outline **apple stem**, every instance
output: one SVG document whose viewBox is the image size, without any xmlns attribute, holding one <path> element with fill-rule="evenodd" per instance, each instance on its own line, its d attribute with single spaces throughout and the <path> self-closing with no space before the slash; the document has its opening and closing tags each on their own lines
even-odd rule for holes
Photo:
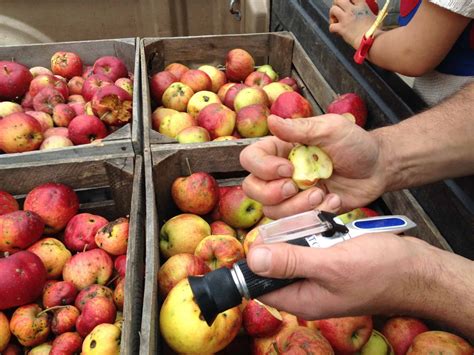
<svg viewBox="0 0 474 355">
<path fill-rule="evenodd" d="M 106 286 L 108 286 L 113 282 L 121 276 L 117 274 L 118 275 L 116 275 L 111 279 L 107 282 Z"/>
<path fill-rule="evenodd" d="M 54 306 L 46 309 L 38 313 L 36 317 L 38 318 L 39 317 L 45 313 L 47 313 L 47 312 L 57 309 L 66 308 L 70 305 L 63 305 L 61 306 Z"/>
<path fill-rule="evenodd" d="M 189 174 L 190 175 L 192 175 L 192 170 L 190 165 L 189 160 L 190 159 L 186 158 L 186 163 L 188 168 Z"/>
</svg>

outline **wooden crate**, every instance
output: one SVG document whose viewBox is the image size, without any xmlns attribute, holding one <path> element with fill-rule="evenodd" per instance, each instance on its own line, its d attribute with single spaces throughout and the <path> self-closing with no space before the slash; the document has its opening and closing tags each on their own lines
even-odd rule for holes
<svg viewBox="0 0 474 355">
<path fill-rule="evenodd" d="M 281 77 L 290 76 L 294 77 L 302 88 L 302 93 L 311 103 L 315 115 L 322 114 L 329 103 L 333 101 L 337 95 L 310 59 L 296 38 L 290 32 L 274 32 L 270 33 L 229 35 L 162 38 L 148 38 L 142 39 L 140 44 L 142 76 L 141 80 L 142 88 L 144 146 L 163 143 L 178 143 L 175 139 L 168 138 L 151 128 L 151 115 L 156 106 L 150 96 L 149 81 L 151 75 L 164 69 L 168 63 L 179 62 L 194 67 L 204 64 L 224 64 L 226 53 L 233 48 L 242 48 L 250 52 L 256 59 L 257 65 L 268 63 L 279 73 Z M 368 128 L 382 125 L 381 121 L 369 113 Z M 249 139 L 240 139 L 244 142 Z"/>
<path fill-rule="evenodd" d="M 144 271 L 144 245 L 145 241 L 143 224 L 144 216 L 143 193 L 143 157 L 138 155 L 112 159 L 107 157 L 95 160 L 87 159 L 77 159 L 58 164 L 36 163 L 31 163 L 29 167 L 17 167 L 10 166 L 0 168 L 0 189 L 10 192 L 22 203 L 24 196 L 35 187 L 41 184 L 49 182 L 57 182 L 66 184 L 72 187 L 78 194 L 80 202 L 80 211 L 98 214 L 110 220 L 129 214 L 129 238 L 127 254 L 127 269 L 125 289 L 125 303 L 123 311 L 124 319 L 121 342 L 121 353 L 130 355 L 138 353 L 142 306 Z"/>
<path fill-rule="evenodd" d="M 169 353 L 169 350 L 159 337 L 159 311 L 160 305 L 157 289 L 157 273 L 160 265 L 159 244 L 159 229 L 166 220 L 179 213 L 172 200 L 171 193 L 171 185 L 175 178 L 189 175 L 189 167 L 193 172 L 204 171 L 210 173 L 217 179 L 220 185 L 237 185 L 247 173 L 242 168 L 239 161 L 239 154 L 247 144 L 239 144 L 239 141 L 227 141 L 217 145 L 206 143 L 193 145 L 192 149 L 183 145 L 155 145 L 150 150 L 146 149 L 144 153 L 145 168 L 146 212 L 146 264 L 143 309 L 148 311 L 143 313 L 142 320 L 140 348 L 140 354 L 146 354 Z M 409 234 L 417 235 L 434 245 L 450 251 L 450 247 L 410 193 L 404 189 L 403 191 L 387 193 L 375 203 L 386 213 L 406 215 L 416 223 L 418 227 Z M 226 349 L 225 353 L 249 353 L 248 343 L 246 337 L 241 337 L 232 344 L 232 350 Z"/>
<path fill-rule="evenodd" d="M 123 157 L 134 151 L 140 153 L 141 141 L 141 115 L 139 55 L 138 38 L 124 38 L 126 39 L 103 40 L 24 45 L 12 46 L 0 46 L 0 60 L 12 60 L 30 67 L 39 66 L 50 68 L 50 61 L 53 54 L 58 51 L 69 51 L 77 53 L 86 65 L 92 65 L 100 56 L 113 55 L 122 59 L 130 72 L 134 73 L 133 112 L 132 123 L 127 124 L 108 136 L 100 142 L 84 145 L 68 147 L 58 150 L 26 152 L 22 153 L 0 154 L 0 167 L 11 164 L 47 161 L 55 162 L 65 159 L 106 155 L 115 154 L 119 157 Z"/>
</svg>

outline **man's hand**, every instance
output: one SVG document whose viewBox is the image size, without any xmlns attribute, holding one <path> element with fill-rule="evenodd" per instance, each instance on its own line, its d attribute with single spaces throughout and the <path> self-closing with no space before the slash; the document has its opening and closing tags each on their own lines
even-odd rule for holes
<svg viewBox="0 0 474 355">
<path fill-rule="evenodd" d="M 265 215 L 274 219 L 316 208 L 333 212 L 346 211 L 366 205 L 376 199 L 384 192 L 386 180 L 383 153 L 376 137 L 339 115 L 325 115 L 310 118 L 284 119 L 272 115 L 268 119 L 269 128 L 274 135 L 245 148 L 241 153 L 240 160 L 243 167 L 251 173 L 243 182 L 243 188 L 248 195 L 263 204 Z M 328 153 L 333 162 L 333 174 L 330 179 L 320 181 L 317 186 L 299 193 L 292 179 L 293 166 L 287 158 L 290 151 L 293 147 L 295 143 L 318 146 Z"/>
<path fill-rule="evenodd" d="M 365 0 L 334 0 L 330 12 L 331 23 L 329 27 L 330 32 L 338 34 L 351 46 L 356 49 L 358 48 L 364 35 L 374 22 L 376 17 L 370 9 Z"/>
</svg>

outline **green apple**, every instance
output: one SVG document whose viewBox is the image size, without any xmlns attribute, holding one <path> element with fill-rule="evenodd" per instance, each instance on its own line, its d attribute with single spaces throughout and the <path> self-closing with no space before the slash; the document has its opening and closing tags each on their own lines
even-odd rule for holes
<svg viewBox="0 0 474 355">
<path fill-rule="evenodd" d="M 316 146 L 310 146 L 297 144 L 291 151 L 288 158 L 294 167 L 292 179 L 301 190 L 305 190 L 313 186 L 315 186 L 320 179 L 327 179 L 332 175 L 333 165 L 329 156 L 320 148 Z"/>
<path fill-rule="evenodd" d="M 385 337 L 381 333 L 376 330 L 373 330 L 371 336 L 367 342 L 362 348 L 359 353 L 361 355 L 395 355 L 392 347 Z"/>
<path fill-rule="evenodd" d="M 200 241 L 211 234 L 211 229 L 208 223 L 204 219 L 197 215 L 191 214 L 181 214 L 170 219 L 162 226 L 159 239 L 160 250 L 165 257 L 167 258 L 180 253 L 188 253 L 193 254 Z"/>
<path fill-rule="evenodd" d="M 242 319 L 241 313 L 239 307 L 235 307 L 219 314 L 210 327 L 201 315 L 201 312 L 194 300 L 194 296 L 189 285 L 188 279 L 183 279 L 170 291 L 163 304 L 160 313 L 160 327 L 161 333 L 166 342 L 175 352 L 183 354 L 213 354 L 225 348 L 233 340 L 240 330 Z"/>
<path fill-rule="evenodd" d="M 278 73 L 274 70 L 272 66 L 268 64 L 267 64 L 260 66 L 257 70 L 258 72 L 262 72 L 268 75 L 272 80 L 273 81 L 278 81 L 279 77 Z"/>
</svg>

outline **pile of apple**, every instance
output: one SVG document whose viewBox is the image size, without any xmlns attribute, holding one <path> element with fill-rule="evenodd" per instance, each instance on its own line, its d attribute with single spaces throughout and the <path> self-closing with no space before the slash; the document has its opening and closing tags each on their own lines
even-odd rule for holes
<svg viewBox="0 0 474 355">
<path fill-rule="evenodd" d="M 167 344 L 178 353 L 204 354 L 217 352 L 228 346 L 241 331 L 251 337 L 251 350 L 253 354 L 357 354 L 371 355 L 388 354 L 426 354 L 426 349 L 441 350 L 458 354 L 472 354 L 472 347 L 463 339 L 453 334 L 431 330 L 420 320 L 408 317 L 394 317 L 385 321 L 382 328 L 375 329 L 372 316 L 349 317 L 307 321 L 285 312 L 281 312 L 256 300 L 243 301 L 242 305 L 219 314 L 212 325 L 208 326 L 195 302 L 187 277 L 204 274 L 221 267 L 229 267 L 246 256 L 251 245 L 258 236 L 258 226 L 272 221 L 262 214 L 262 205 L 246 196 L 240 186 L 220 186 L 209 173 L 197 172 L 189 176 L 176 178 L 171 187 L 173 201 L 181 212 L 164 223 L 160 231 L 159 243 L 161 254 L 165 260 L 158 273 L 158 289 L 163 301 L 160 313 L 160 325 L 161 333 Z M 338 217 L 345 224 L 357 219 L 379 215 L 376 211 L 363 206 Z"/>
<path fill-rule="evenodd" d="M 23 210 L 19 210 L 19 204 L 11 194 L 0 190 L 0 354 L 9 354 L 73 354 L 77 353 L 88 354 L 118 354 L 120 349 L 122 318 L 121 312 L 123 308 L 129 222 L 126 216 L 110 221 L 98 215 L 87 213 L 78 213 L 79 201 L 75 191 L 66 185 L 55 183 L 46 183 L 35 188 L 26 195 Z"/>
<path fill-rule="evenodd" d="M 242 138 L 262 137 L 268 134 L 267 118 L 270 113 L 289 118 L 308 117 L 312 115 L 311 105 L 300 93 L 295 79 L 288 77 L 279 80 L 279 75 L 269 64 L 255 68 L 255 61 L 251 54 L 244 50 L 239 48 L 228 51 L 225 62 L 225 72 L 215 66 L 205 65 L 192 69 L 180 63 L 171 63 L 164 70 L 153 75 L 150 79 L 150 88 L 152 97 L 159 106 L 152 114 L 152 128 L 161 133 L 182 143 L 206 142 L 212 140 L 230 140 Z"/>
<path fill-rule="evenodd" d="M 0 61 L 0 152 L 13 153 L 60 148 L 75 145 L 86 144 L 104 138 L 110 133 L 131 120 L 132 112 L 133 74 L 129 73 L 123 61 L 115 56 L 105 56 L 97 59 L 92 66 L 84 66 L 78 54 L 70 52 L 55 52 L 51 59 L 51 70 L 44 67 L 34 67 L 30 69 L 19 63 L 8 61 Z"/>
</svg>

